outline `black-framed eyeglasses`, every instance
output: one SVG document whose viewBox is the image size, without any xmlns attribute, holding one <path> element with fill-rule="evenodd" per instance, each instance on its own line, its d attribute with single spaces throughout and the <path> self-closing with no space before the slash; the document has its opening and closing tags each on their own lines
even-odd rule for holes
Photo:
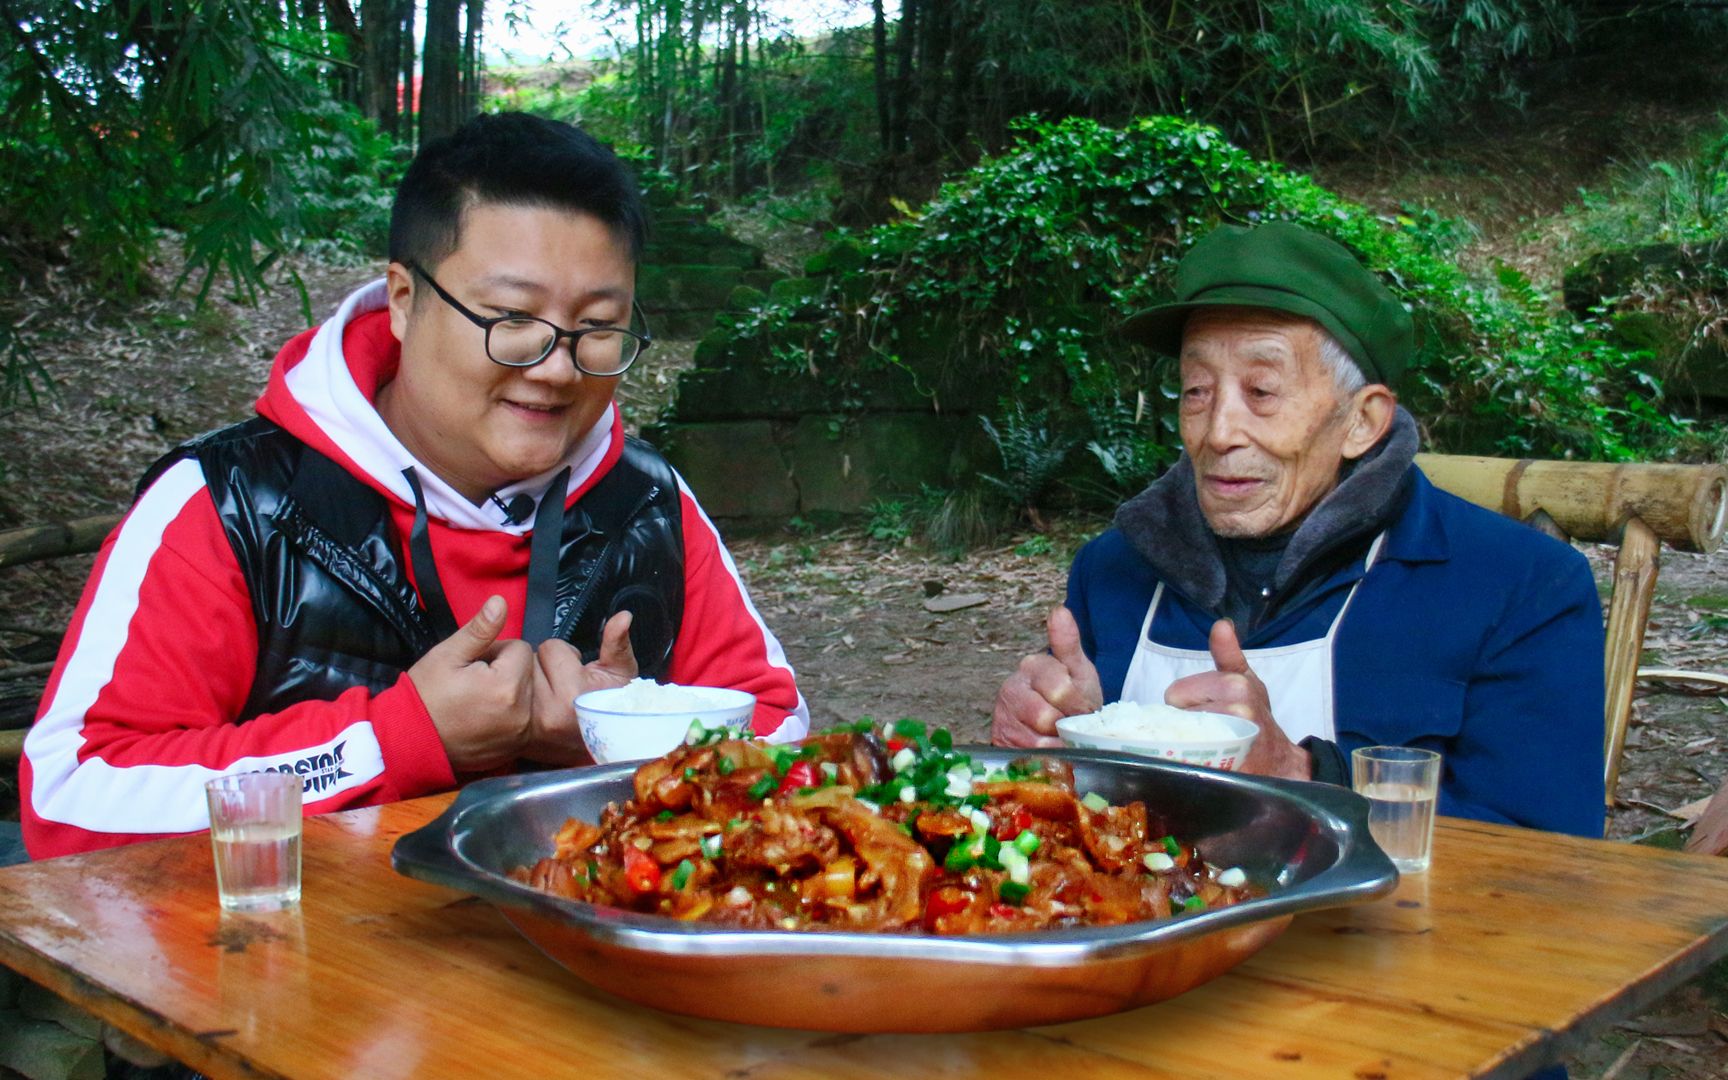
<svg viewBox="0 0 1728 1080">
<path fill-rule="evenodd" d="M 488 318 L 471 311 L 447 291 L 416 262 L 407 263 L 409 269 L 424 279 L 443 301 L 485 332 L 485 349 L 490 360 L 505 367 L 522 368 L 535 366 L 552 354 L 561 339 L 569 338 L 575 366 L 584 374 L 600 377 L 615 377 L 624 373 L 652 342 L 641 308 L 632 302 L 633 322 L 641 327 L 640 331 L 620 326 L 606 325 L 570 330 L 538 317 L 516 314 Z"/>
</svg>

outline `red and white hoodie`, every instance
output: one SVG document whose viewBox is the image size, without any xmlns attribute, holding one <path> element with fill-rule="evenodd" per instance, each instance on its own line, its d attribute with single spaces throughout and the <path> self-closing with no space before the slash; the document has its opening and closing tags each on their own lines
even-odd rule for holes
<svg viewBox="0 0 1728 1080">
<path fill-rule="evenodd" d="M 252 684 L 257 638 L 247 589 L 196 460 L 181 460 L 155 481 L 105 541 L 70 626 L 23 753 L 21 817 L 28 851 L 42 858 L 208 828 L 203 783 L 220 774 L 302 764 L 307 814 L 366 806 L 448 790 L 458 783 L 430 717 L 408 675 L 380 694 L 353 688 L 331 701 L 304 702 L 236 724 Z M 400 537 L 411 532 L 415 502 L 401 471 L 413 464 L 422 482 L 439 574 L 458 625 L 470 619 L 489 595 L 501 594 L 510 608 L 502 638 L 519 637 L 525 602 L 531 523 L 505 524 L 490 504 L 476 507 L 411 457 L 382 421 L 371 402 L 400 362 L 381 280 L 350 295 L 330 321 L 291 340 L 278 355 L 257 411 L 387 496 Z M 781 742 L 808 732 L 808 712 L 782 648 L 757 613 L 714 526 L 680 479 L 686 591 L 683 618 L 667 676 L 671 682 L 739 688 L 757 695 L 754 730 Z M 562 464 L 497 493 L 505 503 L 518 491 L 538 496 L 564 464 L 572 467 L 566 503 L 574 503 L 619 459 L 625 436 L 613 405 Z"/>
</svg>

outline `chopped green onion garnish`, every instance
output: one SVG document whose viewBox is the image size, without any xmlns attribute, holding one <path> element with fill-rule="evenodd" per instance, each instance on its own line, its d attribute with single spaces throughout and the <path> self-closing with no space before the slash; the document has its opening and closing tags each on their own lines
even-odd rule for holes
<svg viewBox="0 0 1728 1080">
<path fill-rule="evenodd" d="M 685 745 L 700 745 L 709 733 L 700 720 L 693 719 L 688 728 L 684 739 Z"/>
<path fill-rule="evenodd" d="M 765 798 L 777 787 L 776 779 L 771 775 L 764 775 L 754 782 L 748 790 L 749 797 L 756 799 Z"/>
<path fill-rule="evenodd" d="M 672 820 L 675 816 L 674 812 L 670 809 L 665 809 L 655 814 L 655 820 L 663 822 Z"/>
<path fill-rule="evenodd" d="M 1080 800 L 1082 805 L 1095 812 L 1102 812 L 1109 808 L 1109 802 L 1095 792 L 1089 792 Z"/>
<path fill-rule="evenodd" d="M 1025 900 L 1029 892 L 1029 885 L 1013 881 L 1003 881 L 998 888 L 998 895 L 1002 902 L 1014 905 L 1019 905 Z"/>
<path fill-rule="evenodd" d="M 1162 838 L 1161 842 L 1166 853 L 1173 858 L 1181 854 L 1181 847 L 1178 841 L 1171 835 L 1167 835 Z"/>
<path fill-rule="evenodd" d="M 974 866 L 976 861 L 970 853 L 970 842 L 961 841 L 955 843 L 950 849 L 944 861 L 944 868 L 952 872 L 960 873 Z"/>
<path fill-rule="evenodd" d="M 742 818 L 734 817 L 727 821 L 725 828 L 726 831 L 731 831 L 744 825 Z"/>
<path fill-rule="evenodd" d="M 680 862 L 670 878 L 670 887 L 675 890 L 682 890 L 688 882 L 694 870 L 694 865 L 686 858 Z"/>
<path fill-rule="evenodd" d="M 1022 854 L 1029 857 L 1039 848 L 1040 840 L 1037 834 L 1028 829 L 1018 834 L 1012 842 L 1012 846 Z"/>
<path fill-rule="evenodd" d="M 1182 902 L 1181 908 L 1185 912 L 1193 912 L 1204 911 L 1206 908 L 1206 903 L 1203 898 L 1196 896 L 1190 896 Z"/>
<path fill-rule="evenodd" d="M 899 737 L 913 739 L 925 736 L 927 732 L 926 725 L 919 721 L 904 717 L 893 725 L 893 733 Z"/>
<path fill-rule="evenodd" d="M 719 858 L 722 848 L 722 837 L 719 833 L 701 838 L 700 845 L 703 854 L 710 859 Z"/>
<path fill-rule="evenodd" d="M 683 769 L 683 778 L 688 781 L 693 781 L 697 779 L 697 773 L 694 767 L 687 767 Z"/>
<path fill-rule="evenodd" d="M 953 744 L 952 735 L 948 730 L 940 728 L 930 735 L 931 744 L 944 751 L 950 750 Z"/>
<path fill-rule="evenodd" d="M 722 754 L 718 756 L 717 769 L 719 775 L 724 776 L 729 775 L 736 770 L 737 766 L 735 762 L 728 756 Z"/>
</svg>

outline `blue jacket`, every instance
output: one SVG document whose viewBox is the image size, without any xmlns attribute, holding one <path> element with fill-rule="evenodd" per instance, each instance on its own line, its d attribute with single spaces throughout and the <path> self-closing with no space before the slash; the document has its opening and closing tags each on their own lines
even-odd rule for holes
<svg viewBox="0 0 1728 1080">
<path fill-rule="evenodd" d="M 1439 813 L 1599 837 L 1604 827 L 1604 643 L 1600 601 L 1586 559 L 1570 547 L 1517 522 L 1439 491 L 1412 465 L 1414 485 L 1404 511 L 1389 528 L 1377 561 L 1365 578 L 1360 560 L 1338 572 L 1245 637 L 1244 649 L 1292 644 L 1324 635 L 1357 580 L 1363 582 L 1339 629 L 1333 656 L 1337 743 L 1346 755 L 1355 747 L 1389 744 L 1430 747 L 1445 755 Z M 1120 531 L 1113 528 L 1086 544 L 1072 565 L 1066 599 L 1080 626 L 1084 648 L 1098 668 L 1106 703 L 1118 699 L 1158 577 Z M 1213 616 L 1167 586 L 1150 636 L 1162 645 L 1204 651 Z"/>
</svg>

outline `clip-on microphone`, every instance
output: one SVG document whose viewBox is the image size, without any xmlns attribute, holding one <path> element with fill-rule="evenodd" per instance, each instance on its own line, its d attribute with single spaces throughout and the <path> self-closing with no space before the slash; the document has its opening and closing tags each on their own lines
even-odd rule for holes
<svg viewBox="0 0 1728 1080">
<path fill-rule="evenodd" d="M 517 493 L 507 503 L 494 494 L 489 497 L 505 516 L 505 524 L 518 525 L 528 520 L 533 516 L 536 505 L 534 499 L 526 493 Z"/>
</svg>

